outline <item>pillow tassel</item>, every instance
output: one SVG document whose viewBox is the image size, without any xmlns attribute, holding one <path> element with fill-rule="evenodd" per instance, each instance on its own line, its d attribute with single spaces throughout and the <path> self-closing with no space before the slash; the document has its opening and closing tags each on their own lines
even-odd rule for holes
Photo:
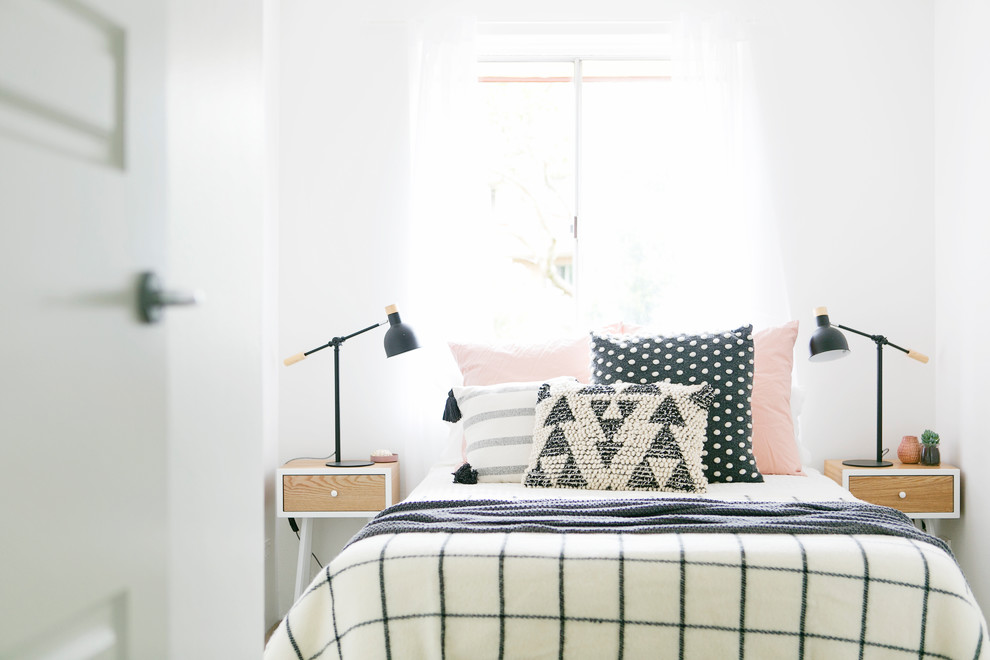
<svg viewBox="0 0 990 660">
<path fill-rule="evenodd" d="M 447 399 L 443 416 L 443 420 L 449 422 L 454 423 L 458 422 L 462 418 L 462 414 L 459 408 L 455 397 L 452 390 L 450 390 Z"/>
<path fill-rule="evenodd" d="M 453 474 L 454 478 L 453 483 L 467 484 L 471 485 L 478 483 L 478 470 L 472 469 L 470 463 L 464 462 Z"/>
</svg>

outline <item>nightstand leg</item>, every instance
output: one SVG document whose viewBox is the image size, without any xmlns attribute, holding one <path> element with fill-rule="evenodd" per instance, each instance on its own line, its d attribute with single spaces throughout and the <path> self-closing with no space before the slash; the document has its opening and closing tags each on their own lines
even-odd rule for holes
<svg viewBox="0 0 990 660">
<path fill-rule="evenodd" d="M 297 567 L 294 600 L 299 598 L 310 581 L 310 573 L 309 569 L 312 550 L 312 538 L 311 534 L 312 526 L 312 518 L 301 518 L 299 553 L 297 561 Z"/>
</svg>

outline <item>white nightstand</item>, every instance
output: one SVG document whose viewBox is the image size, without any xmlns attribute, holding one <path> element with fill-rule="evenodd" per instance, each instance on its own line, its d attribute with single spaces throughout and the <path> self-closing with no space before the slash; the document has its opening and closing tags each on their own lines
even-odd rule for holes
<svg viewBox="0 0 990 660">
<path fill-rule="evenodd" d="M 843 465 L 841 460 L 826 460 L 824 473 L 860 499 L 876 504 L 898 509 L 912 518 L 930 519 L 935 518 L 958 518 L 960 514 L 960 468 L 944 463 L 934 466 L 894 462 L 893 466 L 881 468 L 857 468 Z"/>
<path fill-rule="evenodd" d="M 298 599 L 310 580 L 309 564 L 312 551 L 312 523 L 314 518 L 372 517 L 385 508 L 399 501 L 399 462 L 379 463 L 367 467 L 349 468 L 326 467 L 324 459 L 295 459 L 284 464 L 277 472 L 277 517 L 300 519 L 300 543 L 297 563 L 294 599 Z"/>
</svg>

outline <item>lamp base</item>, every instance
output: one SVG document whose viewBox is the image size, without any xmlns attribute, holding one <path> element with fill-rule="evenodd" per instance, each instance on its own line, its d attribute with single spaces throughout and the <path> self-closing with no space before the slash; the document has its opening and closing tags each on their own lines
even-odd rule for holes
<svg viewBox="0 0 990 660">
<path fill-rule="evenodd" d="M 844 465 L 855 467 L 873 468 L 888 467 L 893 465 L 893 462 L 883 461 L 879 461 L 868 459 L 858 459 L 854 460 L 847 460 L 842 463 Z"/>
<path fill-rule="evenodd" d="M 347 460 L 345 461 L 335 461 L 327 462 L 325 466 L 332 467 L 340 467 L 344 468 L 351 467 L 366 467 L 374 464 L 370 461 Z"/>
</svg>

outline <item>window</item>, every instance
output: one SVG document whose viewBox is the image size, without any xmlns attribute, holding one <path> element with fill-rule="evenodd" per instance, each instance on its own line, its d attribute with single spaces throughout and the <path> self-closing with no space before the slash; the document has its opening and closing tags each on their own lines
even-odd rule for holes
<svg viewBox="0 0 990 660">
<path fill-rule="evenodd" d="M 413 250 L 415 288 L 449 335 L 471 339 L 523 339 L 584 331 L 604 323 L 636 323 L 669 332 L 737 327 L 748 322 L 770 325 L 790 318 L 769 178 L 762 163 L 763 142 L 746 28 L 734 20 L 682 18 L 673 23 L 472 24 L 469 30 L 444 29 L 433 41 L 425 40 L 414 107 Z"/>
<path fill-rule="evenodd" d="M 649 325 L 672 278 L 664 265 L 676 263 L 668 253 L 677 247 L 664 223 L 664 200 L 670 184 L 670 143 L 673 124 L 669 115 L 670 64 L 667 60 L 570 58 L 564 61 L 492 61 L 479 63 L 482 118 L 494 240 L 488 248 L 496 254 L 500 295 L 493 302 L 497 333 L 505 337 L 551 331 L 571 330 L 621 320 Z"/>
</svg>

